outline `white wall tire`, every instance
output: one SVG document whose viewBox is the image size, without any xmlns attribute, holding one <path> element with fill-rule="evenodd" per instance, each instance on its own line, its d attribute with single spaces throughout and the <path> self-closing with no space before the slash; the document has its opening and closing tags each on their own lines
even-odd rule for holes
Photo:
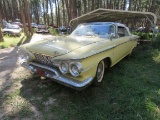
<svg viewBox="0 0 160 120">
<path fill-rule="evenodd" d="M 105 70 L 105 63 L 103 59 L 102 61 L 100 61 L 97 67 L 97 69 L 96 76 L 95 76 L 93 85 L 97 86 L 98 85 L 102 82 L 104 76 Z"/>
</svg>

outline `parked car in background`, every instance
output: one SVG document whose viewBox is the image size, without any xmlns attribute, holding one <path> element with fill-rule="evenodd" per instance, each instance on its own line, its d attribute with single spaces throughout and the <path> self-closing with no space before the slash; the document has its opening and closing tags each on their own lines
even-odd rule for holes
<svg viewBox="0 0 160 120">
<path fill-rule="evenodd" d="M 59 29 L 59 33 L 62 34 L 70 34 L 71 32 L 70 31 L 70 27 L 61 26 Z"/>
<path fill-rule="evenodd" d="M 39 26 L 35 23 L 31 23 L 32 28 L 37 28 Z"/>
<path fill-rule="evenodd" d="M 44 24 L 38 24 L 36 31 L 36 33 L 49 33 L 49 31 L 46 25 Z"/>
<path fill-rule="evenodd" d="M 1 22 L 0 21 L 0 26 L 4 28 L 5 27 L 9 24 L 8 23 L 7 21 L 3 19 L 1 24 Z"/>
<path fill-rule="evenodd" d="M 35 23 L 31 23 L 31 27 L 33 28 L 37 28 L 38 25 Z M 26 23 L 27 28 L 28 27 L 28 23 Z"/>
<path fill-rule="evenodd" d="M 12 25 L 17 25 L 22 28 L 23 26 L 24 25 L 20 22 L 12 22 Z"/>
<path fill-rule="evenodd" d="M 7 34 L 13 36 L 20 36 L 21 34 L 22 29 L 17 25 L 9 24 L 2 30 L 2 32 L 4 35 Z"/>
<path fill-rule="evenodd" d="M 79 90 L 81 90 L 85 88 L 92 83 L 98 86 L 102 81 L 105 74 L 105 69 L 113 66 L 126 56 L 131 54 L 133 50 L 137 45 L 138 36 L 131 34 L 128 28 L 123 24 L 112 22 L 92 22 L 90 23 L 85 23 L 81 24 L 68 36 L 62 36 L 58 37 L 48 38 L 48 40 L 42 41 L 35 43 L 31 43 L 23 45 L 19 47 L 19 55 L 21 59 L 21 65 L 26 68 L 30 70 L 31 72 L 40 76 L 50 78 L 57 82 L 69 87 Z"/>
<path fill-rule="evenodd" d="M 135 29 L 135 32 L 145 32 L 146 28 L 147 27 L 137 27 L 139 28 Z"/>
</svg>

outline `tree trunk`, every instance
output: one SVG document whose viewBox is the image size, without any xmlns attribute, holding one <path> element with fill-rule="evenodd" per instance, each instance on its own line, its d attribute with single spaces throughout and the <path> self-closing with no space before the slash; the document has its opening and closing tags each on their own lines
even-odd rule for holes
<svg viewBox="0 0 160 120">
<path fill-rule="evenodd" d="M 10 10 L 9 6 L 10 8 L 9 3 L 7 0 L 5 1 L 6 3 L 7 8 L 8 6 L 8 10 L 6 7 L 7 11 L 6 15 L 7 17 L 6 18 L 7 22 L 10 18 Z"/>
<path fill-rule="evenodd" d="M 1 29 L 1 25 L 0 27 L 0 42 L 3 42 L 4 41 Z"/>
<path fill-rule="evenodd" d="M 137 0 L 136 0 L 134 4 L 134 11 L 138 10 L 137 9 Z"/>
<path fill-rule="evenodd" d="M 36 23 L 39 24 L 40 23 L 39 20 L 39 15 L 38 10 L 39 12 L 39 6 L 36 6 L 35 4 L 36 10 L 35 11 Z"/>
<path fill-rule="evenodd" d="M 98 9 L 99 7 L 100 2 L 99 4 L 100 0 L 96 0 L 95 2 L 95 6 L 97 7 L 94 8 Z"/>
<path fill-rule="evenodd" d="M 64 0 L 62 0 L 62 8 L 63 14 L 62 25 L 65 26 L 66 26 L 65 19 L 65 11 Z"/>
<path fill-rule="evenodd" d="M 75 18 L 81 15 L 81 0 L 75 0 L 72 2 L 73 14 L 74 12 L 73 18 Z"/>
<path fill-rule="evenodd" d="M 72 19 L 73 19 L 77 17 L 77 8 L 78 10 L 76 3 L 77 5 L 76 0 L 72 0 L 71 7 Z"/>
<path fill-rule="evenodd" d="M 23 26 L 24 28 L 24 32 L 27 37 L 28 35 L 28 31 L 26 25 L 25 17 L 22 9 L 22 5 L 21 0 L 19 0 L 19 6 L 22 19 Z"/>
<path fill-rule="evenodd" d="M 53 18 L 53 6 L 51 0 L 49 0 L 50 7 L 51 11 L 51 23 L 52 27 L 54 27 Z"/>
<path fill-rule="evenodd" d="M 43 6 L 42 4 L 43 8 L 43 14 L 44 20 L 44 24 L 46 24 L 46 17 L 45 4 L 45 0 L 43 0 Z"/>
<path fill-rule="evenodd" d="M 132 11 L 131 10 L 132 0 L 129 0 L 129 6 L 128 10 Z"/>
<path fill-rule="evenodd" d="M 84 14 L 88 13 L 87 12 L 87 4 L 86 0 L 83 0 L 84 8 Z"/>
<path fill-rule="evenodd" d="M 58 12 L 57 10 L 58 14 L 57 18 L 58 22 L 58 26 L 60 27 L 61 26 L 60 19 L 60 11 L 59 4 L 58 0 L 57 1 L 57 6 Z"/>
<path fill-rule="evenodd" d="M 87 6 L 88 6 L 87 12 L 90 12 L 90 7 L 91 1 L 88 0 Z"/>
<path fill-rule="evenodd" d="M 1 29 L 3 28 L 1 26 L 3 25 L 0 25 L 0 42 L 3 42 L 4 41 Z M 3 24 L 2 19 L 2 13 L 1 15 L 2 12 L 1 5 L 2 5 L 0 0 L 0 23 Z"/>
<path fill-rule="evenodd" d="M 126 0 L 124 0 L 123 10 L 127 9 L 126 8 Z"/>
<path fill-rule="evenodd" d="M 8 21 L 8 14 L 5 2 L 5 0 L 3 0 L 3 4 L 4 14 L 3 18 L 4 16 L 3 20 L 4 19 Z"/>
<path fill-rule="evenodd" d="M 69 4 L 70 4 L 68 0 L 66 0 L 65 3 L 67 11 L 68 19 L 68 23 L 67 23 L 68 25 L 71 19 L 71 15 L 70 6 Z"/>
<path fill-rule="evenodd" d="M 30 13 L 29 9 L 28 0 L 25 0 L 26 9 L 26 13 L 28 18 L 28 25 L 30 33 L 33 34 L 33 31 L 31 25 Z"/>
<path fill-rule="evenodd" d="M 95 1 L 93 0 L 92 1 L 91 11 L 93 11 L 95 7 L 95 5 L 94 7 Z"/>
<path fill-rule="evenodd" d="M 117 9 L 120 9 L 120 0 L 118 0 L 117 5 Z"/>
<path fill-rule="evenodd" d="M 49 22 L 50 22 L 49 18 L 48 7 L 48 3 L 49 5 L 48 0 L 46 0 L 46 10 L 47 22 L 47 26 L 49 26 Z"/>
<path fill-rule="evenodd" d="M 59 27 L 58 24 L 58 12 L 57 8 L 58 10 L 57 5 L 57 0 L 55 0 L 55 4 L 56 8 L 55 6 L 56 10 L 55 8 L 56 14 L 56 26 Z"/>
</svg>

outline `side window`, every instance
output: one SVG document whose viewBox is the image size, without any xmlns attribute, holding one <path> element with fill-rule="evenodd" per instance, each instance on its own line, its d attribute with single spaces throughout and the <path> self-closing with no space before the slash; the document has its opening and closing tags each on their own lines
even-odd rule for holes
<svg viewBox="0 0 160 120">
<path fill-rule="evenodd" d="M 119 37 L 122 37 L 129 36 L 129 34 L 126 28 L 124 27 L 118 26 L 118 28 L 117 32 Z"/>
<path fill-rule="evenodd" d="M 124 30 L 125 36 L 129 36 L 129 34 L 126 28 L 124 28 Z"/>
<path fill-rule="evenodd" d="M 112 24 L 109 28 L 109 34 L 114 33 L 115 33 L 115 26 L 113 25 Z"/>
</svg>

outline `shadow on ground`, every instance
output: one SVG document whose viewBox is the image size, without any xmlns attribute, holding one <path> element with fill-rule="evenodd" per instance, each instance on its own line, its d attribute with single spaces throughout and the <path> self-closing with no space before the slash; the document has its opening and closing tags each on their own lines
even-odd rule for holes
<svg viewBox="0 0 160 120">
<path fill-rule="evenodd" d="M 21 39 L 19 43 L 18 42 L 17 46 L 28 43 L 31 41 L 33 35 L 29 35 L 24 39 L 26 40 Z"/>
<path fill-rule="evenodd" d="M 15 74 L 21 71 L 21 69 L 18 70 L 19 67 L 20 69 L 20 66 L 18 62 L 18 47 L 13 47 L 15 48 L 10 48 L 2 50 L 2 53 L 0 55 L 0 68 L 1 76 L 0 74 L 1 79 L 0 84 L 0 90 L 12 84 L 13 81 L 14 83 L 14 79 L 18 77 L 13 77 L 15 76 L 19 76 L 17 75 L 14 75 L 15 72 Z M 23 36 L 18 44 L 19 45 L 27 43 L 31 41 L 32 35 L 28 36 L 25 40 L 24 42 L 24 38 Z"/>
<path fill-rule="evenodd" d="M 12 83 L 14 78 L 13 77 L 10 73 L 13 73 L 17 67 L 18 65 L 17 66 L 18 57 L 17 52 L 18 48 L 16 47 L 11 49 L 7 49 L 4 51 L 3 49 L 3 53 L 0 54 L 0 74 L 1 72 L 0 77 L 1 77 L 0 86 L 0 90 L 4 88 Z"/>
</svg>

